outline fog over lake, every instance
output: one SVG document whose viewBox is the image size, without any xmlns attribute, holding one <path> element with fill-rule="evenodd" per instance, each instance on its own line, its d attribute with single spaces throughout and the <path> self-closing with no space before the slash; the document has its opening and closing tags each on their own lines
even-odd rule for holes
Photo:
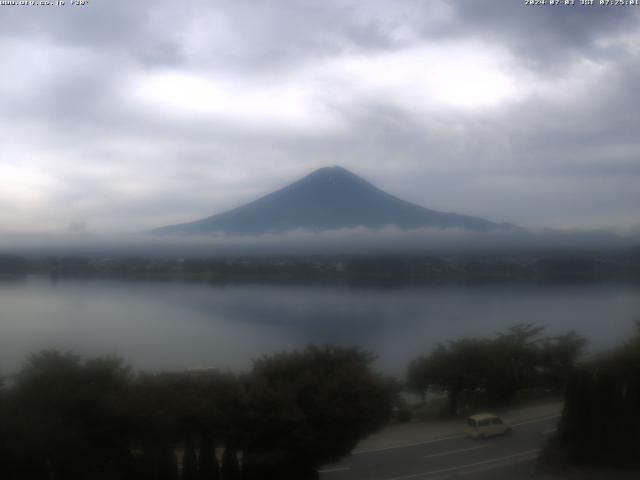
<svg viewBox="0 0 640 480">
<path fill-rule="evenodd" d="M 276 351 L 303 347 L 310 342 L 361 346 L 377 354 L 377 367 L 389 374 L 402 375 L 408 363 L 417 356 L 430 350 L 436 343 L 469 335 L 492 335 L 517 323 L 530 322 L 546 325 L 551 335 L 573 329 L 589 338 L 589 350 L 600 350 L 622 341 L 632 333 L 634 320 L 640 318 L 640 286 L 620 283 L 570 285 L 498 284 L 473 286 L 455 285 L 387 289 L 377 288 L 356 288 L 338 285 L 279 285 L 271 284 L 215 285 L 177 281 L 94 279 L 60 279 L 32 276 L 13 280 L 3 279 L 0 284 L 0 373 L 6 374 L 15 371 L 28 354 L 43 348 L 69 349 L 79 354 L 91 356 L 110 354 L 120 356 L 136 368 L 153 370 L 210 367 L 239 370 L 249 367 L 253 358 Z"/>
</svg>

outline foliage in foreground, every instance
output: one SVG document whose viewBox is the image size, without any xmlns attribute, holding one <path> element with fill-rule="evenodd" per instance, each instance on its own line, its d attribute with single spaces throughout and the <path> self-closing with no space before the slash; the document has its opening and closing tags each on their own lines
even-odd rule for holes
<svg viewBox="0 0 640 480">
<path fill-rule="evenodd" d="M 567 391 L 564 409 L 556 437 L 547 445 L 544 458 L 550 462 L 595 466 L 640 467 L 640 323 L 636 337 L 620 347 L 596 358 L 582 366 L 571 377 Z"/>
<path fill-rule="evenodd" d="M 386 380 L 370 370 L 371 356 L 357 349 L 312 347 L 303 351 L 266 356 L 256 361 L 252 371 L 243 376 L 212 370 L 176 373 L 134 374 L 121 360 L 110 358 L 84 360 L 72 354 L 48 351 L 31 356 L 19 373 L 0 390 L 0 477 L 9 480 L 38 480 L 42 479 L 87 480 L 133 479 L 138 480 L 211 480 L 260 479 L 315 479 L 317 465 L 347 455 L 358 440 L 383 425 L 390 413 L 395 393 Z"/>
<path fill-rule="evenodd" d="M 407 383 L 410 389 L 423 396 L 428 391 L 445 392 L 449 400 L 449 415 L 458 415 L 479 407 L 504 405 L 512 401 L 518 392 L 526 388 L 543 388 L 562 394 L 566 381 L 585 345 L 585 340 L 573 331 L 557 337 L 543 336 L 544 328 L 528 324 L 515 326 L 493 338 L 466 338 L 438 345 L 433 352 L 412 362 L 407 372 Z"/>
</svg>

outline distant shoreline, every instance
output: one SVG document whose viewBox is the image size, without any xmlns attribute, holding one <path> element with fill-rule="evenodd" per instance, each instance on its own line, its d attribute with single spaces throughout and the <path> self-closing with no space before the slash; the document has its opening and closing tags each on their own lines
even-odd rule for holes
<svg viewBox="0 0 640 480">
<path fill-rule="evenodd" d="M 616 281 L 635 283 L 640 281 L 640 260 L 637 256 L 576 254 L 572 255 L 473 256 L 443 257 L 421 255 L 373 256 L 270 256 L 166 259 L 162 258 L 116 257 L 56 257 L 36 259 L 13 256 L 0 256 L 0 278 L 16 278 L 27 275 L 41 275 L 53 278 L 131 278 L 153 280 L 177 280 L 214 283 L 310 283 L 383 286 L 506 283 L 574 284 Z"/>
</svg>

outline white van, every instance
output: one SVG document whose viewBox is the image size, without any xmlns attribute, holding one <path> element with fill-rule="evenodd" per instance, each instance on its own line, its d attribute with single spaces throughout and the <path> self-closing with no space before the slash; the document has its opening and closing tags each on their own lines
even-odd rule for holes
<svg viewBox="0 0 640 480">
<path fill-rule="evenodd" d="M 467 418 L 467 422 L 466 437 L 473 439 L 481 439 L 494 436 L 507 434 L 511 432 L 511 427 L 499 417 L 493 414 L 477 414 Z"/>
</svg>

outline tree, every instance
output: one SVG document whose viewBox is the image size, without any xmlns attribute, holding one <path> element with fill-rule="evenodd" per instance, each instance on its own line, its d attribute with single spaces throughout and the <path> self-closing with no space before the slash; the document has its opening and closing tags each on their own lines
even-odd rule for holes
<svg viewBox="0 0 640 480">
<path fill-rule="evenodd" d="M 240 480 L 240 466 L 238 460 L 237 454 L 237 450 L 231 445 L 226 445 L 224 451 L 221 470 L 221 476 L 223 480 Z"/>
<path fill-rule="evenodd" d="M 184 446 L 183 467 L 182 480 L 198 480 L 198 467 L 196 450 L 192 436 L 188 435 L 186 438 Z"/>
<path fill-rule="evenodd" d="M 308 347 L 305 351 L 272 355 L 256 361 L 252 372 L 241 377 L 213 370 L 133 375 L 120 360 L 111 358 L 84 359 L 69 353 L 47 351 L 31 356 L 15 377 L 10 389 L 0 389 L 0 415 L 10 421 L 0 422 L 0 475 L 10 480 L 48 480 L 52 478 L 70 480 L 134 480 L 233 480 L 240 478 L 299 480 L 315 478 L 317 466 L 348 453 L 360 438 L 382 425 L 390 413 L 395 391 L 387 380 L 371 371 L 371 356 L 357 349 Z M 225 455 L 220 469 L 214 455 L 215 445 L 225 445 Z M 178 468 L 178 458 L 182 458 L 182 470 Z M 241 463 L 238 452 L 246 453 Z"/>
<path fill-rule="evenodd" d="M 472 397 L 479 391 L 487 388 L 489 383 L 489 376 L 494 374 L 492 363 L 491 346 L 489 342 L 483 339 L 464 339 L 451 342 L 446 346 L 441 344 L 428 356 L 422 357 L 410 365 L 408 374 L 409 384 L 414 391 L 422 392 L 430 390 L 447 392 L 449 400 L 449 413 L 456 416 L 460 410 L 460 397 L 463 392 L 468 392 Z"/>
<path fill-rule="evenodd" d="M 15 469 L 19 471 L 26 467 L 41 472 L 32 474 L 36 477 L 45 472 L 50 477 L 70 479 L 81 478 L 89 472 L 95 478 L 127 478 L 130 466 L 130 457 L 128 445 L 128 419 L 122 402 L 130 380 L 129 368 L 118 359 L 110 358 L 99 358 L 85 362 L 72 354 L 53 351 L 44 351 L 29 358 L 24 366 L 15 377 L 10 399 L 9 414 L 14 423 L 15 435 L 12 439 L 19 453 Z"/>
<path fill-rule="evenodd" d="M 544 328 L 530 324 L 519 324 L 491 339 L 481 338 L 466 338 L 439 345 L 428 355 L 418 358 L 410 364 L 407 373 L 407 385 L 413 391 L 424 396 L 428 390 L 446 392 L 449 399 L 449 414 L 458 415 L 464 410 L 482 405 L 501 405 L 510 402 L 521 389 L 534 386 L 563 386 L 585 343 L 584 339 L 573 332 L 557 337 L 541 337 Z"/>
<path fill-rule="evenodd" d="M 567 332 L 569 333 L 554 337 L 548 337 L 543 340 L 541 348 L 541 353 L 542 357 L 540 371 L 539 369 L 541 383 L 559 392 L 564 392 L 566 384 L 583 352 L 587 340 L 574 331 Z"/>
<path fill-rule="evenodd" d="M 572 372 L 565 398 L 565 406 L 559 425 L 555 448 L 559 448 L 570 462 L 584 465 L 640 467 L 640 325 L 637 335 L 620 347 L 596 357 Z"/>
<path fill-rule="evenodd" d="M 199 463 L 199 476 L 200 480 L 220 480 L 220 473 L 219 468 L 215 454 L 214 445 L 210 433 L 206 433 L 202 436 L 199 457 L 198 456 Z"/>
<path fill-rule="evenodd" d="M 531 324 L 518 324 L 499 334 L 492 346 L 492 353 L 494 357 L 494 366 L 499 367 L 499 375 L 495 376 L 493 385 L 494 393 L 494 399 L 502 403 L 508 403 L 520 389 L 527 385 L 535 375 L 542 362 L 540 346 L 543 341 L 541 334 L 545 328 Z"/>
<path fill-rule="evenodd" d="M 284 353 L 264 357 L 255 362 L 253 370 L 247 379 L 248 405 L 248 436 L 245 440 L 245 464 L 251 478 L 272 478 L 301 480 L 315 478 L 318 465 L 335 460 L 351 451 L 359 439 L 381 427 L 389 417 L 395 394 L 385 379 L 372 371 L 370 365 L 373 359 L 369 354 L 355 348 L 319 347 L 311 346 L 302 352 Z"/>
<path fill-rule="evenodd" d="M 136 420 L 134 443 L 137 449 L 147 453 L 143 455 L 146 471 L 155 471 L 161 468 L 174 468 L 165 462 L 163 467 L 158 466 L 158 462 L 165 459 L 166 455 L 160 455 L 154 452 L 164 452 L 167 448 L 176 449 L 184 445 L 183 466 L 183 478 L 204 478 L 214 480 L 220 472 L 213 453 L 214 448 L 213 439 L 224 441 L 237 438 L 242 430 L 241 421 L 244 410 L 243 395 L 236 375 L 215 370 L 200 370 L 202 371 L 168 372 L 153 374 L 142 374 L 134 382 L 133 395 L 134 412 L 133 416 Z"/>
<path fill-rule="evenodd" d="M 4 378 L 0 377 L 0 419 L 4 420 L 0 422 L 0 472 L 5 472 L 4 475 L 0 474 L 0 477 L 8 476 L 12 468 L 10 464 L 12 461 L 12 455 L 10 451 L 10 435 L 8 426 L 7 397 L 7 393 L 5 389 Z"/>
</svg>

